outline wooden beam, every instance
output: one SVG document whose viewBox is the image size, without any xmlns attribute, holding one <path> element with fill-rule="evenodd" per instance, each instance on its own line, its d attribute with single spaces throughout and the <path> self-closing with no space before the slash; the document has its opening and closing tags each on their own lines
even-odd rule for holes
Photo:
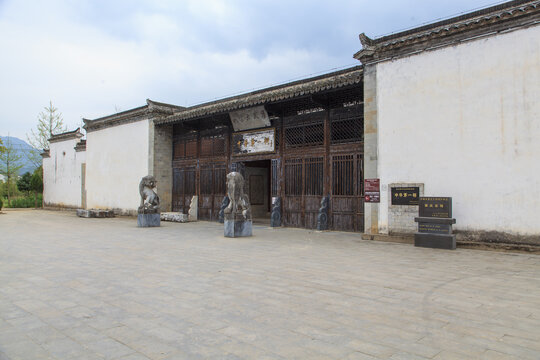
<svg viewBox="0 0 540 360">
<path fill-rule="evenodd" d="M 326 110 L 329 108 L 329 99 L 327 95 L 311 95 L 310 98 L 311 102 L 315 103 L 314 104 L 323 108 Z"/>
</svg>

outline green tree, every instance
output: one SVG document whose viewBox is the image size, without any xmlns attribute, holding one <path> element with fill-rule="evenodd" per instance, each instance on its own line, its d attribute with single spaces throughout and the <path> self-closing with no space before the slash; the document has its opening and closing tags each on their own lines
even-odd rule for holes
<svg viewBox="0 0 540 360">
<path fill-rule="evenodd" d="M 63 117 L 56 107 L 53 106 L 52 101 L 50 101 L 49 106 L 45 107 L 43 111 L 38 114 L 38 122 L 36 130 L 31 130 L 30 134 L 27 134 L 27 142 L 35 149 L 28 152 L 28 158 L 36 167 L 40 166 L 42 160 L 40 154 L 43 149 L 49 149 L 49 143 L 48 139 L 53 135 L 67 131 L 63 121 Z"/>
<path fill-rule="evenodd" d="M 12 186 L 17 178 L 19 170 L 24 166 L 18 164 L 22 156 L 18 153 L 11 143 L 9 135 L 5 145 L 5 151 L 0 154 L 0 174 L 4 175 L 6 178 L 8 205 L 9 206 L 11 200 Z"/>
<path fill-rule="evenodd" d="M 30 184 L 30 189 L 34 192 L 35 208 L 38 208 L 37 204 L 38 194 L 43 192 L 43 169 L 40 165 L 34 172 L 31 177 Z"/>
<path fill-rule="evenodd" d="M 0 141 L 0 154 L 5 152 L 6 148 L 3 146 L 3 142 L 1 138 Z"/>
<path fill-rule="evenodd" d="M 31 190 L 31 184 L 32 174 L 29 173 L 31 172 L 27 172 L 21 176 L 17 181 L 17 186 L 18 190 L 27 193 Z"/>
</svg>

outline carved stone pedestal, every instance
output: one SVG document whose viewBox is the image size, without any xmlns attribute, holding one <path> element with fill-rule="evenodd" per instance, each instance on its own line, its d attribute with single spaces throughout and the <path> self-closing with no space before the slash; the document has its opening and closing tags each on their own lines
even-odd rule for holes
<svg viewBox="0 0 540 360">
<path fill-rule="evenodd" d="M 225 215 L 224 224 L 224 237 L 247 237 L 252 236 L 252 219 L 247 220 L 243 219 L 235 219 Z"/>
<path fill-rule="evenodd" d="M 152 213 L 150 214 L 138 214 L 137 223 L 139 228 L 140 227 L 159 227 L 160 225 L 160 214 L 158 213 Z"/>
</svg>

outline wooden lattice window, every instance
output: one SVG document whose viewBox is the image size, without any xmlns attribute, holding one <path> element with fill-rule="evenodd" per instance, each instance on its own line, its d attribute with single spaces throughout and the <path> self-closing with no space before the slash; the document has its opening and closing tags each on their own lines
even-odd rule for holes
<svg viewBox="0 0 540 360">
<path fill-rule="evenodd" d="M 197 139 L 191 139 L 186 142 L 186 158 L 192 158 L 197 156 Z"/>
<path fill-rule="evenodd" d="M 174 159 L 195 158 L 197 155 L 197 139 L 193 137 L 188 138 L 179 138 L 175 139 L 173 147 L 174 150 L 173 155 Z"/>
<path fill-rule="evenodd" d="M 330 121 L 331 143 L 334 144 L 354 142 L 362 141 L 363 137 L 363 107 L 358 106 L 332 110 L 330 114 Z"/>
<path fill-rule="evenodd" d="M 323 195 L 323 157 L 305 158 L 305 184 L 304 191 L 305 195 Z"/>
<path fill-rule="evenodd" d="M 333 156 L 332 161 L 332 195 L 338 195 L 349 196 L 354 195 L 355 190 L 354 181 L 354 155 L 342 155 L 338 156 Z"/>
<path fill-rule="evenodd" d="M 225 155 L 225 140 L 224 136 L 214 137 L 213 148 L 213 150 L 214 156 Z"/>
<path fill-rule="evenodd" d="M 286 147 L 296 147 L 307 146 L 322 145 L 324 142 L 324 125 L 323 118 L 319 118 L 311 121 L 305 121 L 297 124 L 293 123 L 286 126 L 284 130 L 285 143 Z"/>
<path fill-rule="evenodd" d="M 280 160 L 278 159 L 272 159 L 271 162 L 271 196 L 274 197 L 278 196 L 279 192 L 280 174 Z"/>
<path fill-rule="evenodd" d="M 363 133 L 362 122 L 360 118 L 352 118 L 340 119 L 332 120 L 331 125 L 331 142 L 332 144 L 352 142 L 356 142 L 362 140 Z"/>
<path fill-rule="evenodd" d="M 201 138 L 201 152 L 200 156 L 203 157 L 208 156 L 212 156 L 213 154 L 213 139 L 211 138 Z"/>
<path fill-rule="evenodd" d="M 185 158 L 185 142 L 181 141 L 177 141 L 174 145 L 174 158 L 176 159 L 181 158 Z"/>
<path fill-rule="evenodd" d="M 285 161 L 285 194 L 289 196 L 302 196 L 302 190 L 302 159 L 289 159 Z"/>
<path fill-rule="evenodd" d="M 225 140 L 223 135 L 216 135 L 218 136 L 201 137 L 201 157 L 221 156 L 225 154 Z"/>
</svg>

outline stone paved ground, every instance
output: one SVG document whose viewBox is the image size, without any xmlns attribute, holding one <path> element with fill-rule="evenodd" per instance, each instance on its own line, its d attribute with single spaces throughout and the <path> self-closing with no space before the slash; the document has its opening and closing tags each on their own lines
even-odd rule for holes
<svg viewBox="0 0 540 360">
<path fill-rule="evenodd" d="M 330 359 L 540 359 L 540 256 L 536 255 L 468 250 L 449 251 L 415 248 L 410 245 L 362 241 L 359 235 L 333 232 L 321 233 L 295 229 L 272 229 L 256 225 L 252 238 L 228 239 L 222 237 L 222 225 L 205 222 L 183 224 L 165 223 L 159 228 L 138 229 L 133 218 L 81 219 L 68 212 L 30 211 L 10 211 L 0 215 L 0 359 Z"/>
</svg>

